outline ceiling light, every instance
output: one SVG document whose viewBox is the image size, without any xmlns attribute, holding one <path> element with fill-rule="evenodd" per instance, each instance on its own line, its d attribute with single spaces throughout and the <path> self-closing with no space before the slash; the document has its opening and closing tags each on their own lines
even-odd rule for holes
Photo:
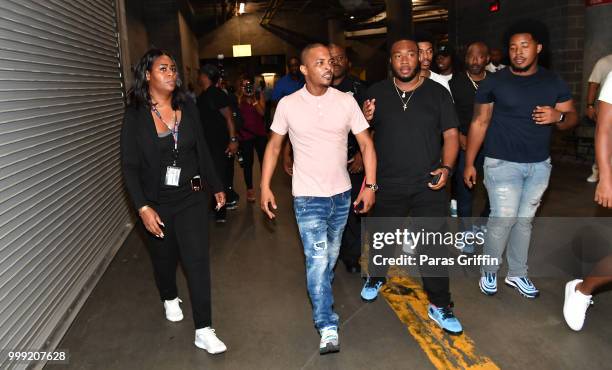
<svg viewBox="0 0 612 370">
<path fill-rule="evenodd" d="M 247 57 L 252 55 L 251 50 L 251 45 L 249 44 L 245 44 L 239 45 L 241 44 L 237 45 L 233 45 L 233 56 L 236 57 Z"/>
<path fill-rule="evenodd" d="M 355 16 L 350 16 L 350 19 L 355 19 Z"/>
</svg>

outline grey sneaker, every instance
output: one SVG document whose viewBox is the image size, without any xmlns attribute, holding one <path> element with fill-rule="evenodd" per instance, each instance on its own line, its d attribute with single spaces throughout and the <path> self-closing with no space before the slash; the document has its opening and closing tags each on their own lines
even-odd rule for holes
<svg viewBox="0 0 612 370">
<path fill-rule="evenodd" d="M 337 328 L 333 326 L 327 327 L 320 330 L 321 339 L 320 342 L 320 346 L 319 350 L 321 355 L 332 353 L 339 352 L 340 350 L 339 338 Z"/>
</svg>

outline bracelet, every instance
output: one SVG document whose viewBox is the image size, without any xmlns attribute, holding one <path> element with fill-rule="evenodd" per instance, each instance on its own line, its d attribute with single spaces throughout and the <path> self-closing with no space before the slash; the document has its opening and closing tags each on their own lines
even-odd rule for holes
<svg viewBox="0 0 612 370">
<path fill-rule="evenodd" d="M 451 167 L 446 165 L 443 165 L 439 167 L 442 168 L 447 169 L 449 175 L 450 177 L 453 173 L 453 171 Z"/>
</svg>

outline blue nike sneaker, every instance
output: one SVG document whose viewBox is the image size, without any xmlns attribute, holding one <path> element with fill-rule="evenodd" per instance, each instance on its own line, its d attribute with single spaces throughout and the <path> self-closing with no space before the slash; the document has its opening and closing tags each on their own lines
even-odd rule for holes
<svg viewBox="0 0 612 370">
<path fill-rule="evenodd" d="M 529 278 L 525 276 L 521 277 L 505 277 L 505 284 L 516 289 L 520 294 L 527 298 L 533 299 L 538 297 L 540 293 L 538 289 L 537 289 Z"/>
<path fill-rule="evenodd" d="M 482 293 L 486 295 L 493 295 L 497 293 L 497 273 L 486 272 L 481 277 L 479 281 L 479 286 Z"/>
<path fill-rule="evenodd" d="M 361 293 L 361 299 L 367 302 L 372 302 L 376 300 L 379 291 L 384 283 L 384 280 L 379 278 L 372 278 L 368 276 L 368 277 L 363 287 Z"/>
<path fill-rule="evenodd" d="M 458 319 L 455 317 L 451 307 L 450 306 L 444 307 L 437 307 L 433 304 L 429 304 L 428 309 L 428 316 L 439 326 L 448 333 L 452 335 L 459 335 L 463 333 L 462 327 Z"/>
</svg>

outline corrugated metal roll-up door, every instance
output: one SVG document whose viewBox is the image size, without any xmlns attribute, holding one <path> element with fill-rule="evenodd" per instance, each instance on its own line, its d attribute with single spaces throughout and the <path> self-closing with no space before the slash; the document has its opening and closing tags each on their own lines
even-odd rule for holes
<svg viewBox="0 0 612 370">
<path fill-rule="evenodd" d="M 132 218 L 123 188 L 119 164 L 119 134 L 124 107 L 123 86 L 121 77 L 115 0 L 0 0 L 0 350 L 49 350 L 56 345 L 102 272 L 128 233 Z M 0 368 L 14 367 L 5 354 L 0 359 Z"/>
</svg>

